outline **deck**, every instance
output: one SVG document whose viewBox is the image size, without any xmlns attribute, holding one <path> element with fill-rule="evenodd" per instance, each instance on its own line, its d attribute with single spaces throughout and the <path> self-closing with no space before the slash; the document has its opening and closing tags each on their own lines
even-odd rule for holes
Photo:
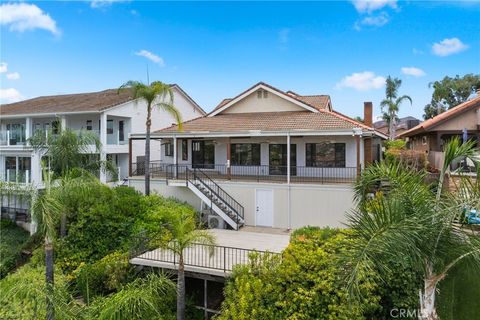
<svg viewBox="0 0 480 320">
<path fill-rule="evenodd" d="M 260 230 L 260 232 L 244 231 L 238 231 L 218 229 L 211 229 L 210 231 L 216 238 L 217 245 L 211 247 L 203 245 L 196 245 L 185 250 L 184 257 L 185 271 L 188 272 L 206 274 L 214 276 L 224 277 L 229 275 L 235 265 L 246 264 L 250 261 L 249 254 L 256 252 L 261 255 L 267 252 L 278 254 L 282 252 L 288 245 L 290 237 L 288 233 L 281 230 L 272 229 L 272 233 L 267 230 Z M 171 251 L 164 249 L 157 249 L 145 252 L 131 259 L 130 263 L 136 265 L 154 267 L 173 270 L 178 270 L 178 256 L 175 256 Z M 211 250 L 212 255 L 208 254 Z"/>
</svg>

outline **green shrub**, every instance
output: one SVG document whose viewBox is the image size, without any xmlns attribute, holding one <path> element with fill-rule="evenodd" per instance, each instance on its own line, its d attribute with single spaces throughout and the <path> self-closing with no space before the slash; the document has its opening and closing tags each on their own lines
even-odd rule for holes
<svg viewBox="0 0 480 320">
<path fill-rule="evenodd" d="M 22 256 L 22 251 L 28 243 L 29 233 L 9 220 L 0 220 L 0 279 L 4 278 L 8 273 L 14 269 L 21 260 Z"/>
<path fill-rule="evenodd" d="M 292 237 L 292 241 L 283 253 L 281 261 L 278 257 L 267 257 L 256 259 L 252 265 L 236 268 L 231 280 L 227 284 L 225 290 L 226 299 L 222 307 L 222 313 L 217 319 L 350 319 L 363 319 L 377 310 L 379 298 L 375 293 L 376 287 L 366 277 L 361 285 L 362 298 L 358 303 L 350 299 L 343 283 L 343 269 L 339 257 L 343 251 L 348 250 L 349 241 L 345 233 L 334 229 L 320 229 L 309 227 L 295 233 Z"/>
<path fill-rule="evenodd" d="M 80 265 L 76 271 L 74 272 L 76 281 L 77 287 L 88 304 L 93 297 L 100 295 L 106 295 L 119 290 L 127 283 L 133 279 L 134 273 L 134 269 L 129 263 L 127 253 L 114 252 L 93 263 Z"/>
</svg>

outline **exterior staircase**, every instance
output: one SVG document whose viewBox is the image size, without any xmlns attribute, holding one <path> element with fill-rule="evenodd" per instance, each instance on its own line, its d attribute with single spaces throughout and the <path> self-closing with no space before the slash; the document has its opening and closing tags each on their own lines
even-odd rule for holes
<svg viewBox="0 0 480 320">
<path fill-rule="evenodd" d="M 223 189 L 203 171 L 200 169 L 193 169 L 186 168 L 186 179 L 187 187 L 194 193 L 211 209 L 217 214 L 229 225 L 234 229 L 237 230 L 244 225 L 244 207 L 239 203 Z"/>
</svg>

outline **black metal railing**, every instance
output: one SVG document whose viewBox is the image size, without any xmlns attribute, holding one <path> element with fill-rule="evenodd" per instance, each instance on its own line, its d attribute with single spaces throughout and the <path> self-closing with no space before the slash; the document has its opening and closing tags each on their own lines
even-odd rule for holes
<svg viewBox="0 0 480 320">
<path fill-rule="evenodd" d="M 165 176 L 166 171 L 168 166 L 172 166 L 172 164 L 166 164 L 157 160 L 155 161 L 150 161 L 149 166 L 150 177 L 159 176 Z M 144 176 L 145 174 L 145 166 L 144 162 L 141 162 L 137 163 L 132 163 L 132 171 L 131 176 Z"/>
<path fill-rule="evenodd" d="M 202 268 L 220 270 L 227 272 L 232 271 L 235 265 L 248 264 L 254 255 L 260 256 L 269 255 L 281 255 L 278 253 L 233 247 L 195 243 L 183 251 L 183 257 L 184 265 Z M 159 248 L 159 249 L 148 250 L 142 249 L 130 253 L 131 258 L 170 263 L 176 266 L 179 262 L 179 255 L 172 250 Z"/>
<path fill-rule="evenodd" d="M 201 169 L 193 169 L 186 168 L 186 180 L 196 186 L 202 188 L 199 190 L 203 193 L 213 202 L 220 208 L 222 204 L 225 206 L 225 210 L 233 213 L 231 215 L 226 213 L 236 224 L 236 230 L 244 217 L 244 207 L 238 202 L 222 188 Z M 202 189 L 205 191 L 200 190 Z"/>
<path fill-rule="evenodd" d="M 270 165 L 259 165 L 255 166 L 243 165 L 232 165 L 229 167 L 223 164 L 217 165 L 194 165 L 193 169 L 200 169 L 212 179 L 219 180 L 249 181 L 266 182 L 282 182 L 286 183 L 288 179 L 287 174 L 287 166 Z M 321 167 L 291 166 L 290 175 L 290 182 L 295 183 L 318 183 L 322 184 L 337 183 L 350 183 L 354 182 L 358 174 L 356 167 Z M 191 164 L 181 164 L 177 165 L 171 164 L 164 164 L 154 162 L 150 164 L 150 171 L 152 176 L 163 177 L 167 179 L 171 179 L 186 180 L 187 169 L 193 170 Z M 137 164 L 132 164 L 132 168 L 135 168 L 133 175 L 144 175 L 137 172 L 143 172 L 137 169 Z M 139 168 L 143 168 L 142 164 Z"/>
</svg>

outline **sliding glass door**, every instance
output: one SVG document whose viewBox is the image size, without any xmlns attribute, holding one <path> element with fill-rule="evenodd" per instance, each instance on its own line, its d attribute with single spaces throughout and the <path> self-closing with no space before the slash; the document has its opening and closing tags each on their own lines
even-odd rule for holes
<svg viewBox="0 0 480 320">
<path fill-rule="evenodd" d="M 192 167 L 195 168 L 213 169 L 215 166 L 215 146 L 213 140 L 192 140 Z"/>
<path fill-rule="evenodd" d="M 287 144 L 269 144 L 269 175 L 287 175 Z M 291 168 L 290 175 L 296 175 L 296 144 L 290 144 L 290 164 Z"/>
</svg>

